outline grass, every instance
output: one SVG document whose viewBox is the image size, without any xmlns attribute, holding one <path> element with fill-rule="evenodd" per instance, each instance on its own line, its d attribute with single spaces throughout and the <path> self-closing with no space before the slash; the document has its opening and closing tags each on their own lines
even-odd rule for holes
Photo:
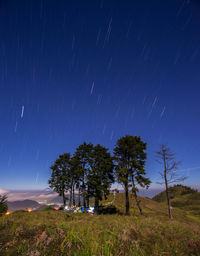
<svg viewBox="0 0 200 256">
<path fill-rule="evenodd" d="M 144 209 L 145 217 L 139 215 L 132 197 L 130 197 L 131 205 L 131 216 L 123 216 L 124 204 L 124 195 L 118 194 L 114 203 L 121 213 L 112 215 L 96 215 L 92 216 L 85 214 L 71 214 L 49 209 L 30 213 L 21 211 L 15 212 L 8 216 L 4 216 L 0 218 L 0 256 L 8 255 L 12 256 L 23 255 L 33 256 L 54 255 L 92 255 L 114 255 L 127 255 L 148 256 L 153 255 L 157 256 L 166 255 L 176 255 L 180 256 L 185 255 L 200 255 L 200 225 L 197 220 L 186 216 L 184 212 L 178 209 L 174 211 L 175 220 L 169 220 L 166 213 L 166 209 L 163 204 L 155 202 L 146 198 L 141 198 L 141 203 Z M 112 200 L 112 196 L 107 201 Z"/>
</svg>

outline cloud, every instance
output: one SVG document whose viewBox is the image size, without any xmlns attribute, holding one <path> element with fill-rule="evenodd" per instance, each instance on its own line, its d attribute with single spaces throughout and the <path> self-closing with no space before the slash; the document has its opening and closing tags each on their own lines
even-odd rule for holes
<svg viewBox="0 0 200 256">
<path fill-rule="evenodd" d="M 200 169 L 200 166 L 196 167 L 194 167 L 181 170 L 182 171 L 189 171 L 187 172 Z"/>
<path fill-rule="evenodd" d="M 8 193 L 8 191 L 1 188 L 0 189 L 0 195 L 3 195 Z"/>
<path fill-rule="evenodd" d="M 45 202 L 55 198 L 57 195 L 58 194 L 52 191 L 37 190 L 33 191 L 16 191 L 10 190 L 12 191 L 5 191 L 7 192 L 8 200 L 9 201 L 25 200 L 26 199 L 32 200 L 42 203 L 40 202 Z"/>
</svg>

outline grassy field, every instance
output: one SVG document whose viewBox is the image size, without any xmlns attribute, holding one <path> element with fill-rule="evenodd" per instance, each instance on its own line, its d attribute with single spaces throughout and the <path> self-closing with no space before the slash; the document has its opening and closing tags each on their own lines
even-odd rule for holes
<svg viewBox="0 0 200 256">
<path fill-rule="evenodd" d="M 124 205 L 124 195 L 118 194 L 114 203 L 121 213 L 112 215 L 96 215 L 92 216 L 85 214 L 71 214 L 49 209 L 30 213 L 21 211 L 15 212 L 8 216 L 4 216 L 0 218 L 0 256 L 9 255 L 13 256 L 20 255 L 34 256 L 45 255 L 125 255 L 133 255 L 146 256 L 155 255 L 159 256 L 164 255 L 191 255 L 200 255 L 200 225 L 195 219 L 189 218 L 181 209 L 174 209 L 174 220 L 168 220 L 166 208 L 164 204 L 145 198 L 140 198 L 146 217 L 140 217 L 132 197 L 130 197 L 131 203 L 131 216 L 128 217 L 123 215 Z M 111 195 L 108 201 L 112 199 L 113 195 Z"/>
</svg>

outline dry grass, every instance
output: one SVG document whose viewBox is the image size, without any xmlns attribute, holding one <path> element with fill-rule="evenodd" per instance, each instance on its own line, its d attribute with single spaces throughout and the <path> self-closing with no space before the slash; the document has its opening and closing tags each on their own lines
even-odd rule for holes
<svg viewBox="0 0 200 256">
<path fill-rule="evenodd" d="M 27 213 L 28 212 L 16 212 L 10 215 L 0 218 L 0 256 L 9 255 L 13 256 L 22 255 L 40 256 L 47 255 L 106 255 L 131 255 L 146 256 L 155 255 L 159 256 L 164 255 L 176 255 L 180 256 L 185 255 L 200 255 L 200 224 L 187 218 L 181 211 L 177 210 L 175 214 L 176 218 L 170 221 L 167 217 L 164 206 L 148 199 L 142 199 L 142 203 L 147 217 L 140 217 L 135 207 L 131 211 L 132 215 L 129 217 L 122 215 L 97 215 L 91 216 L 84 214 L 67 214 L 63 212 L 51 210 Z M 122 195 L 118 195 L 117 201 L 115 203 L 122 212 L 124 205 L 124 201 Z"/>
</svg>

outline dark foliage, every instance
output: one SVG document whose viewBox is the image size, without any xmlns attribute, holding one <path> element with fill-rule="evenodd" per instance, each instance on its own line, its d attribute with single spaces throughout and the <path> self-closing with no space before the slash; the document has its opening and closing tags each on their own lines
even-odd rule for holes
<svg viewBox="0 0 200 256">
<path fill-rule="evenodd" d="M 143 215 L 142 209 L 140 203 L 140 201 L 137 196 L 138 186 L 148 188 L 151 183 L 149 179 L 145 177 L 146 173 L 145 167 L 146 157 L 146 143 L 143 142 L 140 137 L 127 135 L 127 136 L 120 138 L 117 142 L 117 144 L 114 150 L 114 157 L 116 165 L 116 174 L 118 182 L 122 184 L 125 190 L 126 204 L 126 215 L 130 215 L 129 206 L 129 196 L 128 196 L 130 187 L 135 197 L 136 202 L 141 214 Z"/>
<path fill-rule="evenodd" d="M 0 195 L 0 216 L 7 212 L 8 208 L 7 203 L 7 196 L 5 195 Z"/>
</svg>

